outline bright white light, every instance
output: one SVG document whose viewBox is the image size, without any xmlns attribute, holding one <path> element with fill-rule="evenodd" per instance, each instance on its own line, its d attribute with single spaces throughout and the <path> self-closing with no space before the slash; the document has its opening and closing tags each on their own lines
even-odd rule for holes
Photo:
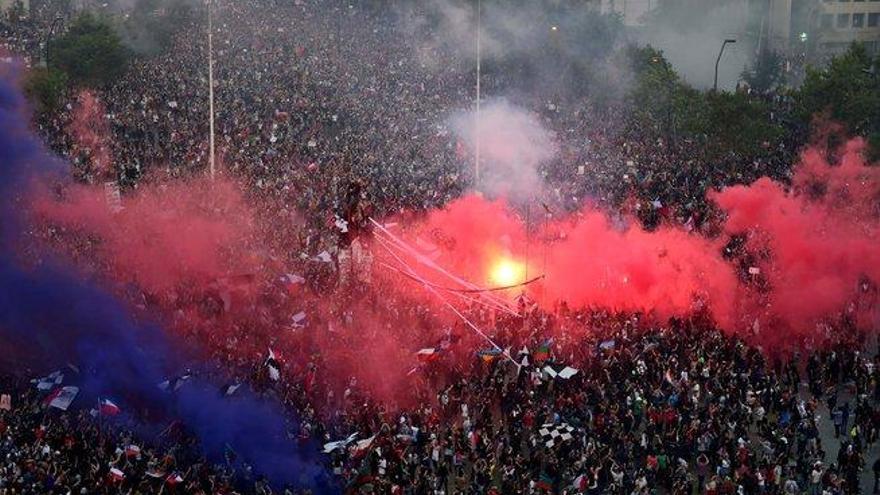
<svg viewBox="0 0 880 495">
<path fill-rule="evenodd" d="M 506 258 L 502 258 L 495 262 L 491 270 L 490 275 L 491 282 L 497 286 L 504 287 L 514 285 L 523 282 L 523 278 L 525 274 L 525 267 L 522 263 Z"/>
</svg>

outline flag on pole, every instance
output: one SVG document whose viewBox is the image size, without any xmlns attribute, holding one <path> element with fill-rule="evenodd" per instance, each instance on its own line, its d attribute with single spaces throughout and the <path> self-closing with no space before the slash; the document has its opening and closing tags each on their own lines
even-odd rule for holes
<svg viewBox="0 0 880 495">
<path fill-rule="evenodd" d="M 614 339 L 610 339 L 602 342 L 599 345 L 599 349 L 604 350 L 611 350 L 615 348 L 616 346 L 616 342 Z"/>
<path fill-rule="evenodd" d="M 64 376 L 60 371 L 55 371 L 47 376 L 42 378 L 31 380 L 31 383 L 35 384 L 37 389 L 43 391 L 50 390 L 59 385 L 63 382 Z"/>
<path fill-rule="evenodd" d="M 116 482 L 121 482 L 125 479 L 125 475 L 119 468 L 112 467 L 109 473 L 111 481 Z"/>
<path fill-rule="evenodd" d="M 99 402 L 99 413 L 103 416 L 115 416 L 119 414 L 121 410 L 117 405 L 108 399 L 101 399 Z"/>
<path fill-rule="evenodd" d="M 366 453 L 370 448 L 372 444 L 376 437 L 376 434 L 370 437 L 359 441 L 352 445 L 351 449 L 351 454 L 356 457 L 360 456 Z"/>
<path fill-rule="evenodd" d="M 435 360 L 439 357 L 439 353 L 436 348 L 425 348 L 418 351 L 416 355 L 419 361 L 424 362 L 430 362 Z"/>
<path fill-rule="evenodd" d="M 241 384 L 226 384 L 221 390 L 222 395 L 227 397 L 233 395 L 241 386 Z"/>
<path fill-rule="evenodd" d="M 574 489 L 580 491 L 585 491 L 589 485 L 589 479 L 587 475 L 582 474 L 575 478 L 571 486 Z"/>
<path fill-rule="evenodd" d="M 543 342 L 536 351 L 534 355 L 535 362 L 541 362 L 549 359 L 550 355 L 551 348 L 553 341 L 552 337 Z"/>
<path fill-rule="evenodd" d="M 568 366 L 564 368 L 558 373 L 558 377 L 564 379 L 569 379 L 573 376 L 579 372 L 579 370 Z"/>
<path fill-rule="evenodd" d="M 74 386 L 67 386 L 56 389 L 48 395 L 44 401 L 47 406 L 56 408 L 65 411 L 69 408 L 79 391 L 79 388 Z"/>
<path fill-rule="evenodd" d="M 522 350 L 519 352 L 517 357 L 520 359 L 519 367 L 518 370 L 525 366 L 529 366 L 530 362 L 529 359 L 530 353 L 527 347 L 523 346 Z"/>
<path fill-rule="evenodd" d="M 502 354 L 502 350 L 498 348 L 488 349 L 482 350 L 477 352 L 477 354 L 484 362 L 488 363 L 493 361 L 494 359 Z"/>
<path fill-rule="evenodd" d="M 331 442 L 325 443 L 323 447 L 323 453 L 330 453 L 338 449 L 343 449 L 349 445 L 356 438 L 359 433 L 355 432 L 345 439 Z"/>
<path fill-rule="evenodd" d="M 166 476 L 165 472 L 161 470 L 154 468 L 146 471 L 145 470 L 145 475 L 155 479 L 165 478 Z"/>
<path fill-rule="evenodd" d="M 168 392 L 174 392 L 180 389 L 183 384 L 192 376 L 188 374 L 186 374 L 165 380 L 156 386 L 161 390 Z"/>
<path fill-rule="evenodd" d="M 547 448 L 552 448 L 556 445 L 570 440 L 574 438 L 573 435 L 575 433 L 576 429 L 566 423 L 561 423 L 557 425 L 549 423 L 544 425 L 538 430 L 543 442 Z"/>
<path fill-rule="evenodd" d="M 305 327 L 307 315 L 304 311 L 301 311 L 292 316 L 292 320 L 294 328 L 303 328 Z"/>
<path fill-rule="evenodd" d="M 184 481 L 183 477 L 180 474 L 176 473 L 172 473 L 166 478 L 165 482 L 170 486 L 174 486 Z"/>
<path fill-rule="evenodd" d="M 267 368 L 270 379 L 277 382 L 280 378 L 280 367 L 275 354 L 273 350 L 270 347 L 268 350 L 268 356 L 264 364 Z"/>
<path fill-rule="evenodd" d="M 557 372 L 555 369 L 550 366 L 546 366 L 543 368 L 543 372 L 553 378 L 569 379 L 573 376 L 577 374 L 580 370 L 567 366 L 562 369 L 562 370 Z"/>
</svg>

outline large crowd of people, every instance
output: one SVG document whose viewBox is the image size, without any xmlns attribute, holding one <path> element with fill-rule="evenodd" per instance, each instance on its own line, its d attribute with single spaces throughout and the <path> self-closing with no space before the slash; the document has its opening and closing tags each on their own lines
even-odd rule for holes
<svg viewBox="0 0 880 495">
<path fill-rule="evenodd" d="M 472 156 L 449 122 L 455 113 L 473 108 L 476 82 L 472 53 L 462 51 L 463 41 L 449 49 L 428 29 L 417 31 L 407 24 L 426 11 L 404 14 L 365 3 L 307 2 L 252 2 L 214 3 L 214 66 L 217 157 L 223 171 L 246 179 L 263 195 L 277 195 L 309 212 L 334 211 L 352 181 L 367 185 L 365 193 L 379 213 L 433 208 L 454 198 L 472 182 Z M 758 159 L 735 155 L 706 158 L 699 142 L 651 132 L 634 119 L 623 98 L 610 104 L 585 91 L 563 91 L 556 85 L 522 90 L 510 76 L 490 66 L 481 73 L 483 100 L 504 96 L 536 115 L 554 136 L 560 152 L 541 168 L 551 186 L 542 201 L 574 210 L 587 200 L 615 208 L 632 198 L 671 206 L 662 211 L 674 220 L 702 222 L 708 215 L 705 190 L 762 176 L 784 178 L 796 152 L 799 136 L 793 136 Z M 125 188 L 136 184 L 143 174 L 162 172 L 181 176 L 208 168 L 207 29 L 201 11 L 180 28 L 169 49 L 157 56 L 136 58 L 124 76 L 97 95 L 111 130 L 107 141 L 113 170 L 94 164 L 99 154 L 77 142 L 70 130 L 79 95 L 74 91 L 60 111 L 41 116 L 40 125 L 53 149 L 77 164 L 84 181 L 118 180 Z M 765 96 L 773 105 L 771 119 L 784 123 L 790 104 L 784 94 Z M 11 35 L 22 48 L 39 46 L 40 30 L 31 27 Z M 649 226 L 658 224 L 657 213 L 646 208 L 639 214 Z"/>
<path fill-rule="evenodd" d="M 263 363 L 237 354 L 222 367 L 242 370 L 300 417 L 299 441 L 321 444 L 359 433 L 358 439 L 325 455 L 326 467 L 350 493 L 708 493 L 829 494 L 862 493 L 871 472 L 880 474 L 873 450 L 880 430 L 880 383 L 875 374 L 876 358 L 862 351 L 859 334 L 844 332 L 833 345 L 805 360 L 768 358 L 761 350 L 723 334 L 699 317 L 671 321 L 666 325 L 646 324 L 635 315 L 559 311 L 558 315 L 535 313 L 498 324 L 496 339 L 514 349 L 515 366 L 501 356 L 489 360 L 473 356 L 454 370 L 446 357 L 425 364 L 418 372 L 430 386 L 416 386 L 417 405 L 394 408 L 373 400 L 353 382 L 334 398 L 333 387 L 310 371 L 327 369 L 318 357 L 296 372 L 283 365 L 285 379 L 275 384 L 262 371 Z M 142 439 L 121 424 L 89 414 L 88 408 L 62 413 L 45 407 L 45 394 L 20 377 L 4 377 L 2 388 L 11 395 L 10 407 L 0 410 L 2 469 L 0 488 L 6 493 L 154 493 L 163 491 L 187 493 L 268 493 L 282 489 L 259 478 L 245 478 L 229 464 L 199 458 L 197 444 L 183 432 Z M 578 370 L 565 380 L 548 372 L 565 366 Z M 561 336 L 548 345 L 542 341 L 547 334 Z M 124 480 L 111 474 L 114 467 L 124 474 Z M 524 336 L 522 327 L 535 329 Z"/>
<path fill-rule="evenodd" d="M 259 394 L 282 402 L 299 424 L 291 435 L 313 448 L 339 489 L 355 493 L 457 494 L 572 493 L 855 494 L 880 477 L 880 463 L 873 452 L 880 430 L 880 388 L 873 340 L 842 319 L 833 340 L 809 355 L 773 354 L 722 332 L 702 314 L 660 323 L 644 315 L 562 309 L 522 311 L 518 317 L 498 318 L 473 309 L 467 316 L 488 327 L 505 353 L 476 356 L 456 327 L 441 341 L 439 358 L 414 365 L 413 396 L 399 402 L 373 396 L 353 378 L 340 385 L 326 356 L 309 352 L 309 331 L 290 351 L 277 381 L 266 375 L 265 348 L 278 342 L 258 324 L 221 332 L 212 318 L 184 333 L 209 349 L 205 375 L 248 382 Z M 377 215 L 438 207 L 458 196 L 470 183 L 469 155 L 449 125 L 450 114 L 472 107 L 477 74 L 466 56 L 429 41 L 432 34 L 403 29 L 394 13 L 357 2 L 240 0 L 212 2 L 217 155 L 220 172 L 244 179 L 254 193 L 294 206 L 306 219 L 301 250 L 313 255 L 336 244 L 338 233 L 327 220 L 345 211 L 353 187 Z M 666 220 L 700 228 L 713 216 L 706 190 L 767 175 L 785 180 L 796 155 L 796 141 L 785 141 L 759 159 L 729 155 L 705 161 L 698 143 L 641 130 L 628 114 L 625 104 L 597 105 L 586 95 L 517 93 L 505 75 L 487 71 L 480 79 L 487 97 L 506 95 L 533 113 L 554 133 L 560 152 L 541 169 L 550 186 L 542 202 L 572 210 L 589 200 L 608 208 L 631 208 L 649 227 Z M 286 489 L 226 460 L 206 459 L 184 427 L 143 439 L 135 426 L 103 419 L 86 408 L 62 412 L 45 406 L 46 391 L 36 390 L 31 380 L 50 369 L 0 378 L 0 437 L 0 493 L 276 493 Z M 151 174 L 185 175 L 206 170 L 208 160 L 206 23 L 197 16 L 179 31 L 168 51 L 135 60 L 121 79 L 95 93 L 108 127 L 109 170 L 98 162 L 98 151 L 84 146 L 70 129 L 83 96 L 72 91 L 58 111 L 42 114 L 35 123 L 52 149 L 75 165 L 78 179 L 95 184 L 115 179 L 126 190 Z M 346 303 L 392 308 L 395 315 L 432 322 L 429 307 L 379 290 L 347 294 L 338 288 L 334 312 L 314 302 L 306 327 L 315 331 L 347 322 Z M 39 60 L 40 38 L 55 15 L 35 14 L 0 25 L 7 48 Z M 143 296 L 133 305 L 171 315 L 204 303 L 185 296 L 152 301 Z M 289 303 L 271 284 L 246 312 L 257 320 Z M 784 120 L 790 103 L 783 94 L 770 94 L 774 119 Z M 410 342 L 436 340 L 437 328 L 408 329 Z M 341 348 L 352 348 L 351 333 L 327 335 Z M 325 454 L 317 454 L 322 444 L 359 435 Z M 557 374 L 565 365 L 578 372 L 566 379 Z M 307 301 L 321 300 L 326 288 L 305 297 Z"/>
</svg>

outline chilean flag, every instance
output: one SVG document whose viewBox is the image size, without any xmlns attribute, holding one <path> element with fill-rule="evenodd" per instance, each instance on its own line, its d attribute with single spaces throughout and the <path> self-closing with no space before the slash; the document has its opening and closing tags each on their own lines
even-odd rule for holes
<svg viewBox="0 0 880 495">
<path fill-rule="evenodd" d="M 116 468 L 111 468 L 109 474 L 111 480 L 115 482 L 120 482 L 124 480 L 125 479 L 125 475 L 120 469 Z"/>
<path fill-rule="evenodd" d="M 99 403 L 99 411 L 101 415 L 106 416 L 114 416 L 120 414 L 120 408 L 116 404 L 111 401 L 107 399 L 101 399 Z"/>
<path fill-rule="evenodd" d="M 440 356 L 436 348 L 426 348 L 419 350 L 416 354 L 418 360 L 424 363 L 429 362 L 436 360 Z"/>
<path fill-rule="evenodd" d="M 181 475 L 177 473 L 173 473 L 167 477 L 165 481 L 169 486 L 173 486 L 184 481 Z"/>
</svg>

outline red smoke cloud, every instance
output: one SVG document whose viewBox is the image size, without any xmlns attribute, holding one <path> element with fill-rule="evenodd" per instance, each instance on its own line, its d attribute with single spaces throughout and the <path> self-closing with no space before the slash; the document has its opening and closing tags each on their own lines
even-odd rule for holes
<svg viewBox="0 0 880 495">
<path fill-rule="evenodd" d="M 111 170 L 110 166 L 112 159 L 107 137 L 109 133 L 109 127 L 106 119 L 104 106 L 94 95 L 91 91 L 85 90 L 80 92 L 72 112 L 72 119 L 68 127 L 68 132 L 72 137 L 75 145 L 72 149 L 72 158 L 79 160 L 87 160 L 91 165 L 91 175 L 98 180 L 108 180 L 113 178 L 108 176 Z"/>
<path fill-rule="evenodd" d="M 284 370 L 298 381 L 309 373 L 306 366 L 312 356 L 321 355 L 318 380 L 333 389 L 337 407 L 354 377 L 357 385 L 353 390 L 385 403 L 419 400 L 412 392 L 414 378 L 406 374 L 418 364 L 414 352 L 435 342 L 419 338 L 434 331 L 438 337 L 452 319 L 415 310 L 421 306 L 407 300 L 409 290 L 395 291 L 392 286 L 373 290 L 366 299 L 349 298 L 340 294 L 315 294 L 303 287 L 288 291 L 278 280 L 285 273 L 305 274 L 305 265 L 320 266 L 319 262 L 298 260 L 296 228 L 281 208 L 272 208 L 244 195 L 241 186 L 223 177 L 214 181 L 198 177 L 146 184 L 123 196 L 122 210 L 114 214 L 101 186 L 71 185 L 60 194 L 44 189 L 31 198 L 31 216 L 38 225 L 55 230 L 50 242 L 87 272 L 97 273 L 115 283 L 132 284 L 146 293 L 150 315 L 164 319 L 174 333 L 197 336 L 208 354 L 220 352 L 234 361 L 259 362 L 270 346 L 283 357 Z M 296 328 L 291 318 L 302 311 L 307 315 L 307 328 Z M 328 392 L 315 386 L 311 393 L 321 398 Z"/>
<path fill-rule="evenodd" d="M 104 189 L 85 186 L 70 187 L 61 201 L 42 195 L 34 201 L 35 212 L 57 225 L 98 242 L 87 253 L 108 264 L 114 276 L 127 283 L 135 283 L 149 293 L 156 293 L 178 287 L 182 284 L 205 285 L 223 276 L 255 272 L 256 265 L 249 252 L 254 237 L 253 212 L 245 203 L 238 186 L 223 180 L 212 182 L 200 179 L 191 179 L 159 184 L 146 184 L 127 197 L 121 212 L 113 213 L 104 195 Z"/>
<path fill-rule="evenodd" d="M 877 246 L 879 171 L 864 164 L 861 141 L 849 143 L 839 165 L 830 167 L 818 150 L 806 150 L 789 189 L 765 179 L 712 194 L 711 198 L 727 213 L 723 236 L 711 240 L 669 225 L 648 233 L 634 223 L 622 227 L 599 211 L 587 207 L 565 219 L 536 221 L 544 211 L 533 205 L 529 224 L 503 202 L 468 196 L 427 214 L 421 221 L 406 221 L 391 230 L 449 271 L 481 286 L 492 286 L 491 269 L 499 259 L 510 258 L 528 264 L 527 278 L 544 275 L 543 279 L 527 287 L 531 297 L 549 311 L 561 300 L 573 307 L 595 307 L 648 312 L 662 319 L 706 306 L 722 327 L 768 343 L 793 343 L 816 334 L 816 321 L 846 311 L 850 302 L 859 300 L 852 311 L 863 319 L 876 314 L 877 302 L 866 297 L 880 278 L 880 250 Z M 283 273 L 306 273 L 294 240 L 297 228 L 274 207 L 268 208 L 243 195 L 239 185 L 227 180 L 192 179 L 143 185 L 124 197 L 122 212 L 112 214 L 101 189 L 85 186 L 68 187 L 61 199 L 45 193 L 32 202 L 37 217 L 65 230 L 62 245 L 67 252 L 122 282 L 131 282 L 152 294 L 178 294 L 155 304 L 159 310 L 182 319 L 181 325 L 203 328 L 207 340 L 241 356 L 258 357 L 270 342 L 285 358 L 290 376 L 303 376 L 309 356 L 320 354 L 323 368 L 316 371 L 340 399 L 354 376 L 360 389 L 381 400 L 417 400 L 408 371 L 416 365 L 415 350 L 433 346 L 448 327 L 464 337 L 460 352 L 473 360 L 473 351 L 487 345 L 420 284 L 386 268 L 382 263 L 400 266 L 377 242 L 372 242 L 377 276 L 365 299 L 348 299 L 341 290 L 333 294 L 287 293 L 271 285 Z M 770 291 L 757 291 L 741 269 L 721 255 L 730 234 L 748 234 L 747 250 L 763 254 L 756 263 Z M 218 292 L 221 279 L 239 275 L 248 292 L 219 318 L 201 316 L 200 295 Z M 401 255 L 417 272 L 439 286 L 455 285 L 411 256 Z M 310 321 L 305 330 L 292 330 L 290 317 L 303 309 Z M 466 303 L 447 293 L 447 299 L 467 314 Z M 751 335 L 754 319 L 760 320 L 761 334 Z M 498 294 L 512 300 L 519 290 L 508 290 Z M 251 304 L 256 296 L 265 299 L 260 305 Z"/>
<path fill-rule="evenodd" d="M 856 317 L 862 328 L 877 320 L 877 286 L 880 276 L 880 170 L 865 163 L 862 140 L 847 142 L 838 165 L 828 164 L 821 149 L 807 148 L 794 172 L 791 188 L 764 178 L 746 186 L 732 187 L 709 195 L 726 214 L 723 236 L 711 240 L 668 224 L 648 233 L 634 224 L 620 227 L 602 212 L 587 207 L 566 219 L 533 224 L 527 237 L 524 219 L 501 201 L 490 201 L 471 195 L 430 213 L 422 224 L 406 230 L 402 235 L 441 265 L 479 285 L 490 286 L 489 272 L 499 258 L 509 257 L 528 264 L 528 274 L 523 280 L 543 274 L 541 282 L 527 286 L 530 294 L 548 310 L 561 300 L 573 307 L 595 307 L 652 313 L 661 318 L 687 314 L 706 305 L 720 326 L 765 344 L 802 345 L 809 336 L 814 343 L 825 338 L 817 323 L 846 314 Z M 747 235 L 746 251 L 756 260 L 747 267 L 722 257 L 723 249 L 731 235 Z M 411 266 L 424 278 L 434 283 L 450 285 L 448 280 L 411 258 Z"/>
<path fill-rule="evenodd" d="M 747 248 L 753 252 L 767 251 L 768 255 L 759 267 L 770 288 L 765 307 L 761 308 L 761 315 L 769 315 L 773 321 L 772 331 L 789 342 L 815 335 L 816 325 L 821 319 L 834 316 L 844 311 L 855 312 L 863 320 L 878 309 L 864 304 L 848 308 L 848 304 L 869 296 L 869 289 L 880 281 L 880 239 L 878 235 L 878 209 L 880 197 L 880 168 L 867 166 L 864 159 L 864 144 L 860 139 L 847 143 L 840 165 L 830 166 L 818 149 L 806 149 L 794 178 L 792 191 L 765 178 L 750 185 L 729 188 L 711 196 L 729 215 L 723 229 L 729 234 L 747 234 Z"/>
<path fill-rule="evenodd" d="M 438 261 L 478 285 L 489 285 L 489 271 L 498 257 L 510 257 L 528 264 L 528 273 L 523 280 L 544 274 L 541 282 L 529 286 L 530 294 L 548 309 L 563 301 L 571 307 L 601 307 L 609 309 L 652 312 L 661 317 L 687 314 L 703 303 L 708 303 L 717 319 L 724 325 L 732 324 L 737 283 L 733 269 L 720 257 L 720 243 L 667 226 L 651 233 L 636 227 L 615 227 L 603 213 L 587 208 L 567 219 L 530 227 L 531 232 L 527 237 L 525 224 L 502 201 L 487 201 L 475 196 L 468 196 L 430 214 L 425 225 L 406 235 L 414 246 L 427 242 L 444 247 Z M 419 269 L 419 273 L 433 282 L 441 281 L 429 270 Z"/>
</svg>

